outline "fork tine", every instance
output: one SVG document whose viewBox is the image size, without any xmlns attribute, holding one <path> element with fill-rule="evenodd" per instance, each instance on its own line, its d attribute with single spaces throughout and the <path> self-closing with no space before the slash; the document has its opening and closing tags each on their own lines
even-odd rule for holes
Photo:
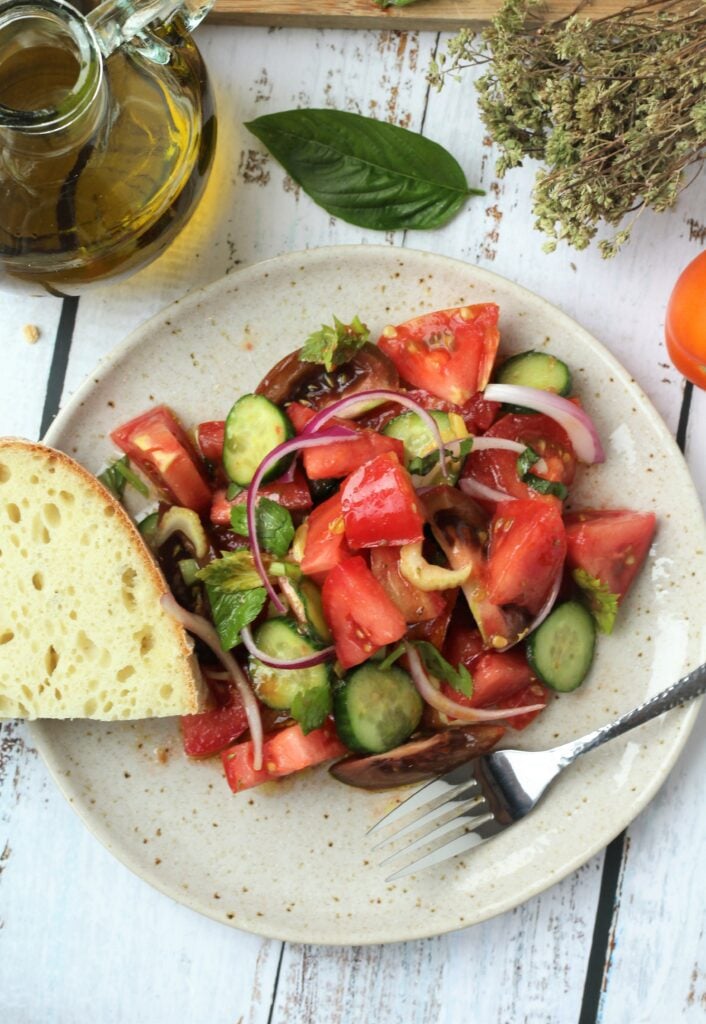
<svg viewBox="0 0 706 1024">
<path fill-rule="evenodd" d="M 400 856 L 406 855 L 416 850 L 426 847 L 462 827 L 467 834 L 473 827 L 474 831 L 484 823 L 492 818 L 492 814 L 489 810 L 486 801 L 482 798 L 476 798 L 470 806 L 453 812 L 447 812 L 447 816 L 441 820 L 430 822 L 423 832 L 402 848 L 390 854 L 379 863 L 384 864 Z"/>
<path fill-rule="evenodd" d="M 409 797 L 394 808 L 384 816 L 367 831 L 366 835 L 370 835 L 383 828 L 403 819 L 414 811 L 423 808 L 427 810 L 432 809 L 449 799 L 457 786 L 462 785 L 467 785 L 473 778 L 472 764 L 465 764 L 441 777 L 433 779 L 418 789 Z M 430 807 L 425 807 L 428 802 Z"/>
<path fill-rule="evenodd" d="M 423 806 L 411 821 L 376 843 L 371 849 L 376 850 L 403 837 L 411 832 L 415 832 L 425 825 L 441 824 L 444 817 L 452 812 L 454 817 L 459 816 L 464 809 L 463 805 L 481 796 L 480 787 L 475 779 L 467 786 L 461 786 L 444 796 L 440 796 L 435 800 Z M 452 808 L 446 806 L 453 804 Z"/>
<path fill-rule="evenodd" d="M 493 818 L 477 829 L 463 834 L 455 839 L 447 840 L 434 847 L 428 854 L 406 865 L 385 879 L 387 883 L 395 881 L 405 876 L 438 864 L 450 859 L 479 846 L 503 831 L 506 827 Z"/>
</svg>

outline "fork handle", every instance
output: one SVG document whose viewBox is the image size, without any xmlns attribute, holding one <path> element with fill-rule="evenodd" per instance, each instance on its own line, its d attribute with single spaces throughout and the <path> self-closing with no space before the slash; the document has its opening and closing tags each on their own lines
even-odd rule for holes
<svg viewBox="0 0 706 1024">
<path fill-rule="evenodd" d="M 669 687 L 612 722 L 595 731 L 562 746 L 562 764 L 566 765 L 582 754 L 680 705 L 697 697 L 706 692 L 706 664 L 702 664 Z"/>
</svg>

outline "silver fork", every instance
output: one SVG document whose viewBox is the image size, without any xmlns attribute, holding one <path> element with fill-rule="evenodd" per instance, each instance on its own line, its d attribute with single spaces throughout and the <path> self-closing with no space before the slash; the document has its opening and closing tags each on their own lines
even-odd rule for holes
<svg viewBox="0 0 706 1024">
<path fill-rule="evenodd" d="M 582 737 L 546 751 L 501 750 L 477 758 L 426 784 L 386 815 L 369 830 L 368 835 L 395 825 L 402 825 L 375 845 L 374 850 L 408 835 L 411 843 L 382 860 L 382 865 L 402 855 L 415 853 L 415 857 L 387 878 L 388 882 L 432 866 L 459 855 L 489 840 L 526 816 L 535 806 L 556 777 L 581 755 L 626 732 L 706 692 L 706 663 L 693 670 L 677 682 L 616 720 Z M 427 848 L 427 852 L 417 858 L 416 852 Z"/>
</svg>

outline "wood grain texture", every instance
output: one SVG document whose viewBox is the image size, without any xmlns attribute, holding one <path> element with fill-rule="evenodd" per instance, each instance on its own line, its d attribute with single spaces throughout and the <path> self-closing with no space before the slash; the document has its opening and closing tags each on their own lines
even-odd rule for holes
<svg viewBox="0 0 706 1024">
<path fill-rule="evenodd" d="M 499 181 L 494 172 L 495 153 L 476 117 L 471 78 L 429 94 L 423 73 L 439 42 L 434 33 L 307 31 L 206 26 L 198 36 L 217 91 L 221 132 L 217 164 L 207 198 L 184 235 L 158 262 L 129 281 L 96 289 L 81 299 L 65 382 L 64 399 L 129 330 L 191 287 L 282 252 L 324 244 L 385 242 L 439 251 L 494 270 L 543 295 L 582 322 L 627 365 L 673 429 L 677 429 L 682 381 L 668 363 L 662 341 L 662 311 L 675 272 L 703 247 L 701 210 L 706 207 L 706 175 L 670 214 L 642 217 L 632 244 L 608 264 L 595 251 L 543 253 L 528 203 L 535 168 L 528 166 Z M 599 887 L 602 856 L 524 906 L 470 930 L 428 941 L 382 947 L 330 950 L 301 946 L 282 945 L 221 927 L 196 915 L 146 887 L 98 845 L 60 797 L 18 726 L 1 725 L 0 730 L 0 980 L 3 1024 L 75 1024 L 90 1019 L 105 1024 L 322 1024 L 574 1024 L 578 1015 Z M 384 118 L 421 131 L 453 150 L 471 182 L 487 189 L 442 231 L 381 236 L 331 219 L 298 189 L 241 124 L 257 115 L 299 105 L 339 107 Z M 604 978 L 603 1022 L 696 1020 L 704 990 L 702 964 L 692 976 L 702 948 L 706 919 L 688 874 L 699 870 L 695 844 L 705 828 L 699 784 L 705 767 L 696 737 L 660 795 L 629 830 L 630 842 L 622 873 L 622 896 L 612 915 L 615 948 Z M 60 302 L 49 298 L 36 306 L 17 305 L 0 295 L 0 334 L 4 339 L 5 371 L 0 377 L 0 433 L 37 431 Z M 689 453 L 702 496 L 706 499 L 706 470 L 702 442 L 706 429 L 706 395 L 696 394 L 689 426 Z M 35 349 L 13 340 L 15 328 L 32 319 L 48 330 Z M 675 813 L 689 797 L 698 817 Z M 647 992 L 644 1013 L 637 997 Z"/>
<path fill-rule="evenodd" d="M 481 27 L 496 15 L 502 5 L 501 0 L 421 0 L 409 6 L 381 9 L 371 0 L 265 0 L 217 0 L 209 21 L 227 24 L 346 28 L 448 31 L 468 27 Z M 544 20 L 550 21 L 570 15 L 576 8 L 576 0 L 546 0 L 539 15 Z M 626 0 L 590 0 L 585 9 L 598 17 L 614 13 L 626 7 Z"/>
</svg>

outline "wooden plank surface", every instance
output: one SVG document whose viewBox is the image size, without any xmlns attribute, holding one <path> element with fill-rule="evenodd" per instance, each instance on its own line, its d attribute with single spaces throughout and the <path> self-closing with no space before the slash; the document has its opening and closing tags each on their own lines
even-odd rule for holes
<svg viewBox="0 0 706 1024">
<path fill-rule="evenodd" d="M 208 21 L 230 24 L 280 26 L 352 28 L 447 31 L 484 25 L 496 14 L 502 5 L 502 0 L 422 0 L 404 7 L 379 8 L 372 0 L 217 0 Z M 567 16 L 576 9 L 576 0 L 546 0 L 539 15 L 548 21 Z M 589 0 L 583 9 L 598 17 L 624 9 L 628 0 Z"/>
<path fill-rule="evenodd" d="M 58 794 L 20 725 L 0 725 L 0 986 L 3 1024 L 75 1024 L 91 1019 L 104 1024 L 368 1024 L 579 1024 L 651 1023 L 700 1019 L 704 997 L 703 937 L 706 919 L 698 885 L 698 844 L 706 823 L 700 792 L 706 765 L 703 715 L 688 749 L 660 794 L 628 831 L 626 847 L 618 846 L 620 889 L 602 888 L 610 929 L 595 946 L 599 972 L 585 984 L 600 898 L 604 855 L 518 909 L 462 933 L 387 947 L 329 950 L 262 940 L 205 920 L 148 888 L 98 845 Z M 198 36 L 217 91 L 222 135 L 211 193 L 182 238 L 160 261 L 129 281 L 93 290 L 79 302 L 63 385 L 65 398 L 128 331 L 185 290 L 280 252 L 324 244 L 385 242 L 443 252 L 497 271 L 553 301 L 604 340 L 633 373 L 675 432 L 684 411 L 682 381 L 667 361 L 661 339 L 664 304 L 673 276 L 701 248 L 706 175 L 670 214 L 643 217 L 632 245 L 609 264 L 594 251 L 542 253 L 542 238 L 533 229 L 528 198 L 535 170 L 530 166 L 497 180 L 493 152 L 475 115 L 471 79 L 436 94 L 427 91 L 423 73 L 440 40 L 432 33 L 308 31 L 205 27 Z M 487 190 L 442 231 L 381 236 L 333 220 L 302 194 L 241 125 L 249 118 L 295 105 L 329 106 L 369 113 L 418 130 L 454 151 L 470 180 Z M 45 394 L 62 307 L 60 300 L 12 301 L 0 294 L 0 329 L 5 360 L 0 382 L 0 431 L 36 435 L 45 409 Z M 694 394 L 686 431 L 687 451 L 702 498 L 706 502 L 706 468 L 702 440 L 706 426 L 706 394 Z M 32 349 L 17 334 L 25 322 L 39 322 L 44 334 Z"/>
</svg>

